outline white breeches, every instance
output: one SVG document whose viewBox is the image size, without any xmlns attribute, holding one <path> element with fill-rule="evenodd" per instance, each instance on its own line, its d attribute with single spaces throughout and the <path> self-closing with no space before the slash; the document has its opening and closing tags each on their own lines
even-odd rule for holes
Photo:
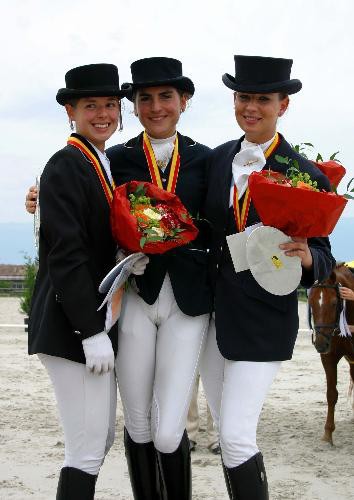
<svg viewBox="0 0 354 500">
<path fill-rule="evenodd" d="M 281 362 L 263 362 L 231 361 L 223 358 L 219 351 L 216 341 L 215 323 L 213 318 L 210 323 L 205 350 L 201 364 L 201 375 L 203 384 L 214 421 L 219 429 L 223 462 L 227 468 L 233 468 L 245 462 L 259 451 L 256 441 L 256 434 L 259 417 L 268 391 L 280 367 Z"/>
<path fill-rule="evenodd" d="M 169 277 L 166 275 L 158 298 L 153 305 L 147 305 L 132 288 L 126 292 L 123 299 L 122 311 L 119 322 L 118 353 L 116 364 L 117 378 L 123 405 L 126 427 L 131 438 L 137 443 L 154 442 L 155 447 L 162 453 L 170 453 L 175 451 L 179 445 L 185 428 L 187 415 L 196 376 L 198 372 L 200 356 L 203 349 L 209 320 L 209 314 L 193 317 L 183 314 L 176 303 Z"/>
<path fill-rule="evenodd" d="M 200 376 L 198 375 L 194 386 L 193 393 L 188 413 L 186 427 L 189 439 L 197 443 L 198 439 L 197 437 L 200 426 L 200 415 L 198 402 L 199 398 Z M 206 428 L 207 446 L 210 447 L 215 446 L 219 444 L 219 439 L 217 431 L 208 404 L 206 406 Z"/>
<path fill-rule="evenodd" d="M 117 394 L 117 389 L 114 371 L 99 376 L 89 372 L 84 364 L 45 354 L 38 354 L 39 358 L 47 370 L 53 385 L 64 433 L 65 451 L 64 467 L 73 467 L 90 474 L 97 475 L 105 457 L 114 441 Z"/>
</svg>

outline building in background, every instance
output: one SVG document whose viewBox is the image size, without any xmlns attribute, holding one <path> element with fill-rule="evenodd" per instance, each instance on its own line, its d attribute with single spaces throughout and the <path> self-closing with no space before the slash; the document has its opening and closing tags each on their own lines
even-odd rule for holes
<svg viewBox="0 0 354 500">
<path fill-rule="evenodd" d="M 22 294 L 24 287 L 24 282 L 26 270 L 26 265 L 16 265 L 0 264 L 0 294 L 14 293 Z"/>
</svg>

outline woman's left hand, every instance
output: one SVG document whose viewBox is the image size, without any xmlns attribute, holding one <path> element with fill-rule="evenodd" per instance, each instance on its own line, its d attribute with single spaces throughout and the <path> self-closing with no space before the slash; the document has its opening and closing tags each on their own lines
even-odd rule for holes
<svg viewBox="0 0 354 500">
<path fill-rule="evenodd" d="M 279 248 L 285 251 L 285 255 L 290 256 L 297 256 L 301 259 L 301 263 L 302 267 L 309 271 L 312 267 L 313 263 L 313 259 L 309 247 L 307 243 L 307 239 L 305 238 L 294 237 L 292 242 L 290 242 L 279 245 Z"/>
</svg>

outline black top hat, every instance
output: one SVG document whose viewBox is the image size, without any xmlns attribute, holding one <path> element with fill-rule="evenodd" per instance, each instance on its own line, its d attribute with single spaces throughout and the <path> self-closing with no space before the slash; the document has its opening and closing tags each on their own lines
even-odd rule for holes
<svg viewBox="0 0 354 500">
<path fill-rule="evenodd" d="M 288 94 L 292 94 L 301 90 L 302 84 L 300 80 L 296 79 L 290 79 L 290 76 L 293 59 L 288 59 L 267 57 L 234 55 L 235 65 L 235 78 L 228 74 L 224 74 L 222 78 L 224 84 L 231 89 L 238 91 L 252 93 L 265 93 L 282 92 Z"/>
<path fill-rule="evenodd" d="M 188 78 L 182 75 L 182 63 L 178 60 L 172 58 L 162 57 L 151 57 L 134 61 L 131 65 L 132 83 L 130 84 L 126 83 L 122 85 L 122 88 L 130 90 L 129 94 L 127 94 L 127 98 L 132 100 L 133 92 L 139 88 L 148 87 L 169 85 L 186 92 L 192 96 L 195 90 L 193 82 Z"/>
<path fill-rule="evenodd" d="M 126 96 L 127 90 L 120 89 L 119 82 L 118 68 L 112 64 L 93 64 L 76 67 L 68 71 L 65 76 L 66 88 L 62 88 L 58 90 L 56 97 L 57 102 L 63 106 L 73 98 L 90 97 L 100 97 L 113 96 L 122 97 Z"/>
</svg>

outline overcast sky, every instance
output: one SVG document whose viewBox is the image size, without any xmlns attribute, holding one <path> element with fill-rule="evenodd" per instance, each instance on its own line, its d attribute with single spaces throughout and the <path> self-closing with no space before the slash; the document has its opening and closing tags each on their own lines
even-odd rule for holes
<svg viewBox="0 0 354 500">
<path fill-rule="evenodd" d="M 354 3 L 350 0 L 260 0 L 240 2 L 236 0 L 201 1 L 183 0 L 134 1 L 126 0 L 62 0 L 55 2 L 40 0 L 2 0 L 0 38 L 1 52 L 0 123 L 1 205 L 0 222 L 26 222 L 29 216 L 24 212 L 24 196 L 27 188 L 52 154 L 64 145 L 70 132 L 64 110 L 54 99 L 58 88 L 65 86 L 64 75 L 70 68 L 84 64 L 106 62 L 118 65 L 121 82 L 131 81 L 130 62 L 143 57 L 158 56 L 176 57 L 182 61 L 184 74 L 194 80 L 196 91 L 190 107 L 182 117 L 179 126 L 180 131 L 212 147 L 241 135 L 233 116 L 232 91 L 222 84 L 221 77 L 224 72 L 234 74 L 234 54 L 256 55 L 294 58 L 292 77 L 303 81 L 303 90 L 291 97 L 290 108 L 279 124 L 279 129 L 291 143 L 312 142 L 324 158 L 339 150 L 339 157 L 348 172 L 339 190 L 343 193 L 347 180 L 354 176 L 354 100 L 351 87 L 354 81 Z M 107 145 L 126 141 L 140 131 L 140 125 L 132 113 L 131 103 L 126 102 L 124 116 L 124 131 L 113 136 Z M 354 201 L 349 203 L 343 215 L 354 216 Z"/>
</svg>

